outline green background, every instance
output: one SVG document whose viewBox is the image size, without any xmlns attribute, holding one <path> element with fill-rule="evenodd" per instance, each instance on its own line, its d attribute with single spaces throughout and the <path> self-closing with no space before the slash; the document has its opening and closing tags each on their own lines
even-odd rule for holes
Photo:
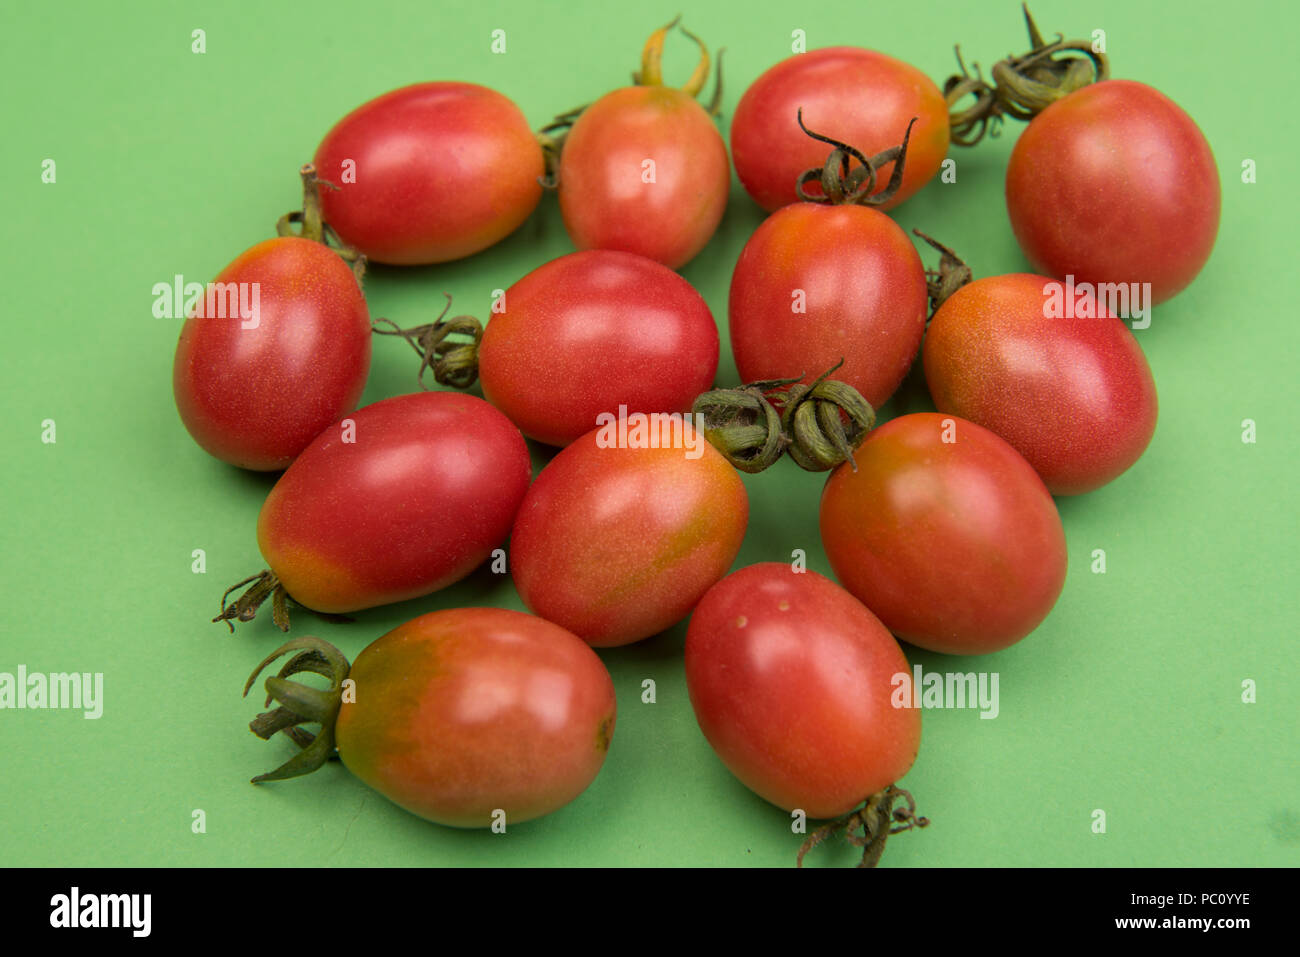
<svg viewBox="0 0 1300 957">
<path fill-rule="evenodd" d="M 16 5 L 3 32 L 5 233 L 4 600 L 0 608 L 0 670 L 104 672 L 106 702 L 99 721 L 75 711 L 0 711 L 0 862 L 35 865 L 791 865 L 797 844 L 786 815 L 747 792 L 713 756 L 692 717 L 680 665 L 685 625 L 629 648 L 601 652 L 619 692 L 619 727 L 606 766 L 591 788 L 565 810 L 499 835 L 443 829 L 404 813 L 333 764 L 311 778 L 254 788 L 247 778 L 280 763 L 291 746 L 258 741 L 245 727 L 260 702 L 239 698 L 245 675 L 280 640 L 267 615 L 233 635 L 209 621 L 224 586 L 262 567 L 253 536 L 257 511 L 274 478 L 240 472 L 211 459 L 188 438 L 175 413 L 169 378 L 179 321 L 152 317 L 153 283 L 209 279 L 299 202 L 298 168 L 335 120 L 370 97 L 413 81 L 461 78 L 512 96 L 534 125 L 628 81 L 645 36 L 677 12 L 676 7 L 592 2 L 178 4 L 162 1 L 125 6 L 57 3 Z M 1032 637 L 994 656 L 958 660 L 906 649 L 925 669 L 999 672 L 1001 715 L 985 721 L 974 710 L 926 712 L 921 756 L 905 780 L 934 826 L 890 842 L 889 865 L 1293 865 L 1300 862 L 1296 630 L 1296 319 L 1293 296 L 1297 138 L 1283 99 L 1294 77 L 1281 5 L 1151 3 L 1035 3 L 1045 33 L 1105 31 L 1114 74 L 1155 84 L 1199 121 L 1222 170 L 1223 216 L 1216 250 L 1201 276 L 1138 333 L 1158 383 L 1161 413 L 1153 444 L 1135 468 L 1097 493 L 1060 502 L 1071 566 L 1058 607 Z M 805 29 L 809 48 L 846 43 L 888 51 L 941 80 L 953 69 L 952 42 L 984 66 L 1026 44 L 1016 4 L 695 2 L 684 11 L 692 31 L 727 50 L 723 131 L 744 87 L 791 51 L 791 30 Z M 366 282 L 372 315 L 427 322 L 449 291 L 458 310 L 487 316 L 491 293 L 571 248 L 550 195 L 510 239 L 466 262 L 409 270 L 374 267 Z M 956 151 L 957 183 L 931 185 L 893 214 L 965 253 L 978 276 L 1027 268 L 1007 224 L 1001 180 L 1019 125 L 972 151 Z M 753 518 L 737 566 L 807 551 L 811 568 L 829 573 L 815 525 L 821 477 L 787 463 L 747 481 Z M 360 614 L 354 625 L 300 624 L 354 654 L 387 629 L 430 609 L 485 604 L 521 607 L 510 583 L 483 571 L 437 596 Z M 724 331 L 729 272 L 762 214 L 737 184 L 717 237 L 682 273 L 706 296 Z M 402 342 L 378 340 L 365 402 L 413 389 L 412 354 Z M 693 62 L 690 43 L 670 41 L 667 74 L 684 78 Z M 929 407 L 915 378 L 882 414 Z M 850 864 L 851 850 L 819 849 L 816 864 Z M 719 384 L 737 383 L 724 333 Z M 642 679 L 657 681 L 657 704 L 640 703 Z M 490 53 L 490 33 L 506 30 L 507 54 Z M 43 159 L 57 160 L 57 183 L 41 183 Z M 1107 573 L 1089 571 L 1095 548 L 1106 549 Z M 206 30 L 207 53 L 191 53 L 193 29 Z M 1257 162 L 1257 184 L 1240 182 L 1245 158 Z M 190 571 L 194 548 L 207 551 L 206 574 Z M 1107 834 L 1092 833 L 1093 809 L 1107 812 Z M 1242 420 L 1257 422 L 1258 442 L 1242 443 Z M 40 441 L 45 418 L 57 422 L 57 443 Z M 1243 680 L 1257 682 L 1258 702 L 1242 703 Z M 206 833 L 191 832 L 193 809 L 206 812 Z"/>
</svg>

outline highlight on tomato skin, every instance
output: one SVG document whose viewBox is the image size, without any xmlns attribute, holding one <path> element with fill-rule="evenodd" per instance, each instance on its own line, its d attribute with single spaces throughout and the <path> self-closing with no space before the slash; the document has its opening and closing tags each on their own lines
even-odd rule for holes
<svg viewBox="0 0 1300 957">
<path fill-rule="evenodd" d="M 686 413 L 697 396 L 711 387 L 716 373 L 720 347 L 717 327 L 706 301 L 685 279 L 660 263 L 643 256 L 611 250 L 592 250 L 563 256 L 537 268 L 504 291 L 501 311 L 490 317 L 479 345 L 479 374 L 486 399 L 504 412 L 529 438 L 562 447 L 590 431 L 601 413 L 625 407 L 628 413 Z"/>
<path fill-rule="evenodd" d="M 272 471 L 286 468 L 323 429 L 357 406 L 368 376 L 372 349 L 368 309 L 353 272 L 334 250 L 307 238 L 284 236 L 263 241 L 242 253 L 217 275 L 182 326 L 173 363 L 173 395 L 183 426 L 205 451 L 226 463 L 251 470 Z"/>
<path fill-rule="evenodd" d="M 688 692 L 700 729 L 719 758 L 745 786 L 785 811 L 802 810 L 812 819 L 837 818 L 904 777 L 918 756 L 921 734 L 920 709 L 895 706 L 895 676 L 910 674 L 910 665 L 896 640 L 871 611 L 841 586 L 814 571 L 797 572 L 787 563 L 762 563 L 740 569 L 715 584 L 699 602 L 688 626 L 685 663 Z"/>
<path fill-rule="evenodd" d="M 837 580 L 902 640 L 931 651 L 952 654 L 985 654 L 1006 648 L 1031 634 L 1051 612 L 1064 586 L 1067 558 L 1064 530 L 1053 499 L 1033 467 L 1005 441 L 980 425 L 943 413 L 916 413 L 898 417 L 873 430 L 855 453 L 856 471 L 847 462 L 830 474 L 822 494 L 819 522 L 823 544 Z"/>
<path fill-rule="evenodd" d="M 597 648 L 624 645 L 653 635 L 684 619 L 707 589 L 726 574 L 739 550 L 748 522 L 748 495 L 737 472 L 687 418 L 657 415 L 646 418 L 653 422 L 673 421 L 682 445 L 638 446 L 631 417 L 624 437 L 614 423 L 596 428 L 564 449 L 541 471 L 521 504 L 511 537 L 511 569 L 519 595 L 529 610 L 568 629 Z"/>
<path fill-rule="evenodd" d="M 1221 190 L 1217 166 L 1207 139 L 1189 115 L 1160 91 L 1136 81 L 1107 79 L 1070 93 L 1048 106 L 1029 123 L 1014 146 L 1007 168 L 1005 194 L 1011 226 L 1022 249 L 1035 270 L 1063 280 L 1070 275 L 1079 283 L 1149 284 L 1149 298 L 1155 305 L 1174 297 L 1200 273 L 1213 249 L 1220 221 Z"/>
<path fill-rule="evenodd" d="M 937 311 L 928 328 L 923 348 L 924 370 L 931 395 L 939 412 L 950 413 L 984 426 L 1011 444 L 1032 465 L 1053 495 L 1083 494 L 1105 485 L 1132 467 L 1147 449 L 1156 428 L 1158 405 L 1154 378 L 1135 335 L 1091 290 L 1080 289 L 1067 304 L 1065 284 L 1045 276 L 1011 274 L 978 279 L 958 289 Z"/>
<path fill-rule="evenodd" d="M 462 579 L 505 542 L 531 477 L 531 462 L 522 434 L 503 414 L 482 399 L 452 392 L 424 392 L 394 397 L 369 405 L 324 431 L 287 470 L 270 492 L 257 519 L 258 544 L 271 570 L 294 601 L 318 612 L 345 613 L 426 595 Z"/>
<path fill-rule="evenodd" d="M 804 134 L 794 118 L 801 108 L 807 126 L 852 145 L 869 157 L 897 144 L 912 117 L 917 117 L 908 151 L 902 185 L 896 194 L 879 208 L 886 210 L 898 206 L 931 180 L 941 167 L 949 146 L 949 114 L 944 94 L 924 73 L 909 64 L 879 52 L 850 46 L 838 46 L 798 53 L 773 66 L 751 84 L 739 101 L 731 125 L 732 156 L 740 181 L 752 198 L 769 213 L 800 200 L 794 186 L 801 172 L 824 164 L 826 150 Z M 885 166 L 879 180 L 878 192 L 888 182 L 890 167 Z"/>
<path fill-rule="evenodd" d="M 491 89 L 471 83 L 442 81 L 415 84 L 388 92 L 354 109 L 328 132 L 316 150 L 314 162 L 322 178 L 338 188 L 322 190 L 323 209 L 326 220 L 343 241 L 376 262 L 397 265 L 420 265 L 461 259 L 489 247 L 516 230 L 539 203 L 545 163 L 541 148 L 523 113 L 510 99 Z"/>
<path fill-rule="evenodd" d="M 587 644 L 557 625 L 521 612 L 491 608 L 464 608 L 429 613 L 398 627 L 372 643 L 356 658 L 348 675 L 355 681 L 355 702 L 343 701 L 335 728 L 339 757 L 350 772 L 401 807 L 427 820 L 464 829 L 517 824 L 554 812 L 582 794 L 600 772 L 613 737 L 617 710 L 613 683 L 603 663 Z"/>
</svg>

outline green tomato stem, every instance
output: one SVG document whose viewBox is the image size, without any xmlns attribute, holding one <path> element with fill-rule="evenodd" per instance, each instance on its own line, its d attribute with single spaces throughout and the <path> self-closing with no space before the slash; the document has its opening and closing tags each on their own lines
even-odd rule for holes
<svg viewBox="0 0 1300 957">
<path fill-rule="evenodd" d="M 1049 44 L 1044 39 L 1026 5 L 1022 4 L 1031 50 L 1020 56 L 1010 56 L 996 63 L 992 69 L 993 87 L 985 83 L 977 67 L 974 78 L 967 71 L 958 48 L 957 55 L 960 74 L 954 74 L 945 81 L 944 90 L 949 109 L 950 136 L 954 144 L 972 147 L 988 133 L 996 137 L 1006 116 L 1027 122 L 1052 103 L 1087 85 L 1105 80 L 1109 75 L 1108 58 L 1085 39 L 1065 40 L 1060 33 Z M 970 95 L 976 99 L 968 106 L 957 110 L 957 103 Z"/>
<path fill-rule="evenodd" d="M 288 594 L 273 572 L 268 569 L 234 584 L 222 594 L 220 614 L 213 618 L 212 622 L 224 621 L 233 634 L 235 621 L 248 622 L 254 619 L 259 608 L 269 597 L 272 601 L 274 623 L 283 631 L 289 630 L 289 618 L 287 608 Z M 230 593 L 251 583 L 250 587 L 232 604 L 226 604 Z"/>
<path fill-rule="evenodd" d="M 902 143 L 868 158 L 856 148 L 825 135 L 809 130 L 803 122 L 801 107 L 797 112 L 797 123 L 808 136 L 832 146 L 832 150 L 823 166 L 810 168 L 801 173 L 796 182 L 796 192 L 802 201 L 821 204 L 879 206 L 891 200 L 901 187 L 910 135 L 917 118 L 909 121 Z M 890 180 L 884 189 L 875 192 L 877 171 L 889 163 L 893 164 Z M 821 194 L 806 192 L 805 185 L 815 181 L 820 182 Z M 852 166 L 852 160 L 857 160 L 858 166 Z"/>
<path fill-rule="evenodd" d="M 1003 112 L 995 90 L 984 80 L 978 64 L 973 64 L 975 72 L 973 76 L 968 70 L 961 54 L 959 45 L 954 47 L 960 73 L 947 77 L 943 89 L 949 112 L 950 141 L 957 146 L 973 146 L 982 140 L 986 134 L 995 137 L 999 135 L 1003 121 Z M 973 102 L 959 109 L 957 105 L 968 97 L 974 97 Z"/>
<path fill-rule="evenodd" d="M 888 837 L 893 834 L 928 826 L 930 822 L 928 818 L 917 815 L 915 802 L 909 791 L 890 785 L 883 790 L 869 797 L 862 807 L 815 830 L 803 843 L 798 853 L 796 866 L 802 868 L 805 854 L 839 832 L 843 832 L 849 844 L 863 849 L 862 858 L 856 866 L 860 868 L 875 867 L 881 859 Z M 905 803 L 904 807 L 893 807 L 901 798 Z"/>
<path fill-rule="evenodd" d="M 288 641 L 261 662 L 246 682 L 243 693 L 245 698 L 256 679 L 269 664 L 291 651 L 299 652 L 282 667 L 277 675 L 266 680 L 266 708 L 274 701 L 280 705 L 275 710 L 262 713 L 250 722 L 250 730 L 266 741 L 283 730 L 300 749 L 299 753 L 274 770 L 253 778 L 252 783 L 287 779 L 315 771 L 335 754 L 334 727 L 342 701 L 343 683 L 350 672 L 350 664 L 339 650 L 324 640 L 309 635 Z M 314 673 L 330 679 L 328 689 L 320 689 L 287 679 L 301 672 Z M 314 734 L 302 730 L 301 724 L 318 724 L 321 730 Z"/>
<path fill-rule="evenodd" d="M 277 236 L 296 236 L 320 243 L 335 250 L 352 268 L 359 286 L 363 280 L 366 264 L 365 256 L 345 244 L 323 218 L 319 191 L 321 187 L 338 190 L 338 186 L 318 176 L 313 163 L 305 163 L 299 170 L 303 188 L 303 209 L 284 214 L 276 223 Z"/>
<path fill-rule="evenodd" d="M 811 384 L 802 384 L 803 376 L 788 379 L 753 382 L 737 388 L 713 390 L 696 398 L 691 412 L 703 416 L 705 438 L 737 469 L 751 474 L 765 470 L 786 453 L 802 468 L 809 471 L 826 471 L 846 461 L 853 463 L 853 452 L 863 441 L 875 422 L 875 412 L 858 391 L 846 383 L 828 378 L 843 364 L 843 359 Z"/>
<path fill-rule="evenodd" d="M 398 336 L 406 340 L 421 358 L 417 381 L 422 389 L 428 388 L 423 379 L 426 370 L 432 369 L 436 383 L 460 389 L 469 389 L 478 379 L 478 349 L 483 333 L 483 325 L 475 317 L 465 315 L 444 319 L 451 306 L 452 297 L 444 292 L 446 303 L 442 312 L 434 322 L 405 329 L 386 317 L 377 319 L 372 323 L 372 332 L 381 335 Z M 452 339 L 453 336 L 467 337 L 469 341 Z"/>
<path fill-rule="evenodd" d="M 945 301 L 960 288 L 973 280 L 973 272 L 968 265 L 949 248 L 915 227 L 912 232 L 941 254 L 939 269 L 925 269 L 930 310 L 927 322 L 934 316 Z"/>
</svg>

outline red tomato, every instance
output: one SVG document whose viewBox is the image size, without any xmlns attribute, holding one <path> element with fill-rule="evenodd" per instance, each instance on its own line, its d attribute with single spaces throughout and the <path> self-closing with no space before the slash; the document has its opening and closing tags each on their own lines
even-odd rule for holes
<svg viewBox="0 0 1300 957">
<path fill-rule="evenodd" d="M 503 812 L 506 828 L 554 811 L 583 793 L 602 767 L 615 728 L 616 704 L 613 684 L 602 662 L 586 644 L 557 625 L 520 612 L 490 608 L 464 608 L 425 614 L 384 635 L 359 654 L 348 675 L 355 681 L 355 703 L 343 702 L 334 728 L 339 757 L 353 774 L 400 806 L 428 820 L 457 827 L 491 826 L 494 812 Z"/>
<path fill-rule="evenodd" d="M 897 145 L 914 117 L 902 184 L 895 196 L 877 208 L 892 209 L 925 185 L 938 172 L 949 147 L 948 109 L 943 92 L 922 72 L 908 64 L 878 52 L 854 47 L 833 47 L 797 54 L 770 68 L 753 83 L 739 101 L 731 126 L 732 154 L 738 176 L 751 197 L 769 212 L 799 200 L 795 185 L 802 171 L 825 164 L 828 146 L 808 137 L 795 120 L 800 108 L 807 127 L 851 145 L 869 157 Z M 877 192 L 887 185 L 892 164 L 879 173 Z"/>
<path fill-rule="evenodd" d="M 911 675 L 908 663 L 896 640 L 873 614 L 845 590 L 816 572 L 795 573 L 789 564 L 767 563 L 743 568 L 720 581 L 700 600 L 687 631 L 685 666 L 689 694 L 700 728 L 725 765 L 752 791 L 788 812 L 800 808 L 811 818 L 838 818 L 903 776 L 916 760 L 921 736 L 920 710 L 893 706 L 894 675 Z"/>
<path fill-rule="evenodd" d="M 561 625 L 597 647 L 623 645 L 655 634 L 684 619 L 705 591 L 725 574 L 737 554 L 747 525 L 748 501 L 744 485 L 732 466 L 686 421 L 676 420 L 682 447 L 633 447 L 631 419 L 627 441 L 620 447 L 611 427 L 593 430 L 559 453 L 541 472 L 519 509 L 510 544 L 514 582 L 525 604 L 538 615 Z"/>
<path fill-rule="evenodd" d="M 371 331 L 367 306 L 350 267 L 324 244 L 293 236 L 269 239 L 245 251 L 217 276 L 182 327 L 174 362 L 173 383 L 175 402 L 185 427 L 204 450 L 230 464 L 254 470 L 285 469 L 324 428 L 357 405 L 369 372 Z M 242 317 L 240 295 L 249 315 Z"/>
<path fill-rule="evenodd" d="M 457 393 L 427 392 L 389 398 L 366 407 L 321 434 L 288 469 L 269 493 L 258 520 L 258 544 L 271 570 L 294 601 L 320 612 L 344 613 L 422 596 L 462 579 L 505 540 L 531 477 L 530 459 L 522 436 L 503 414 L 481 399 Z"/>
<path fill-rule="evenodd" d="M 778 210 L 759 227 L 744 247 L 732 277 L 728 306 L 731 342 L 738 371 L 744 382 L 804 376 L 809 382 L 845 358 L 835 377 L 852 385 L 876 408 L 885 402 L 899 386 L 917 354 L 924 330 L 928 302 L 925 273 L 919 256 L 907 235 L 887 215 L 865 206 L 801 203 Z"/>
<path fill-rule="evenodd" d="M 926 376 L 937 409 L 980 424 L 1002 437 L 1024 456 L 1055 495 L 1080 494 L 1104 485 L 1129 468 L 1143 454 L 1155 430 L 1158 402 L 1152 375 L 1138 342 L 1125 324 L 1092 296 L 1077 308 L 1096 318 L 1045 318 L 1044 311 L 1053 287 L 1062 288 L 1062 283 L 1040 276 L 1017 274 L 983 278 L 958 289 L 938 310 L 928 328 L 923 353 Z"/>
<path fill-rule="evenodd" d="M 317 149 L 314 162 L 322 178 L 340 187 L 320 191 L 325 219 L 342 240 L 376 262 L 402 265 L 436 263 L 463 258 L 495 244 L 522 224 L 539 202 L 544 164 L 541 148 L 521 111 L 511 100 L 488 88 L 461 82 L 430 82 L 393 90 L 359 107 L 332 127 Z"/>
<path fill-rule="evenodd" d="M 1052 498 L 1032 467 L 1007 443 L 979 425 L 935 412 L 901 416 L 872 431 L 855 454 L 856 472 L 846 462 L 830 475 L 821 498 L 820 521 L 822 540 L 836 577 L 894 633 L 918 647 L 951 654 L 981 654 L 1007 647 L 1030 633 L 1051 612 L 1064 584 L 1067 558 L 1063 529 Z"/>
<path fill-rule="evenodd" d="M 687 412 L 699 394 L 712 386 L 720 351 L 717 328 L 707 304 L 688 282 L 668 268 L 643 256 L 597 249 L 561 257 L 533 271 L 506 291 L 502 313 L 490 317 L 479 348 L 480 375 L 485 397 L 505 413 L 528 437 L 563 447 L 594 428 L 601 413 L 617 414 L 621 404 L 630 412 Z"/>
<path fill-rule="evenodd" d="M 730 170 L 725 143 L 706 110 L 688 93 L 661 85 L 630 87 L 610 92 L 585 109 L 567 134 L 560 159 L 558 197 L 566 229 L 577 249 L 611 249 L 637 253 L 676 269 L 691 260 L 714 234 L 723 214 L 730 187 Z"/>
<path fill-rule="evenodd" d="M 1011 223 L 1023 251 L 1037 270 L 1059 278 L 1072 274 L 1076 282 L 1150 283 L 1153 302 L 1166 301 L 1190 283 L 1207 261 L 1215 241 L 1220 215 L 1220 184 L 1210 146 L 1193 120 L 1167 97 L 1147 85 L 1127 80 L 1107 80 L 1080 89 L 1051 104 L 1029 123 L 1013 149 L 1007 171 L 1006 196 Z"/>
</svg>

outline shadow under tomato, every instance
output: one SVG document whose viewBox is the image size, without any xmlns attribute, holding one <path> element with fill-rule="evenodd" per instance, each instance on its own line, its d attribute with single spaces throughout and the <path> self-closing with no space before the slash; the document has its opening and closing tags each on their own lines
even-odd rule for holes
<svg viewBox="0 0 1300 957">
<path fill-rule="evenodd" d="M 256 492 L 265 497 L 283 474 L 283 470 L 269 471 L 253 471 L 213 460 L 213 466 L 223 472 L 222 482 L 235 487 L 241 492 L 250 493 Z"/>
</svg>

